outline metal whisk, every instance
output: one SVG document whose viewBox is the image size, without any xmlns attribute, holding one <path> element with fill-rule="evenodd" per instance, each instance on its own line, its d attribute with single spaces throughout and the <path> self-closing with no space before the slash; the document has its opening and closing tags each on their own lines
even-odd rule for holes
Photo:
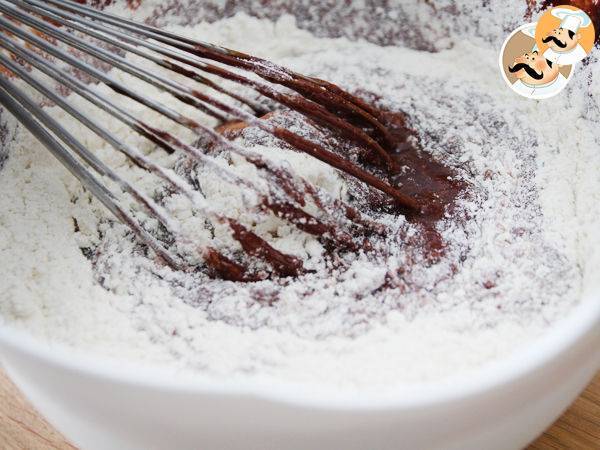
<svg viewBox="0 0 600 450">
<path fill-rule="evenodd" d="M 103 110 L 169 153 L 181 152 L 215 171 L 219 176 L 253 196 L 261 213 L 272 214 L 327 242 L 334 248 L 355 251 L 369 246 L 367 237 L 373 233 L 384 234 L 386 229 L 349 205 L 335 198 L 285 168 L 234 142 L 215 130 L 127 86 L 111 75 L 73 55 L 72 48 L 146 82 L 222 122 L 238 120 L 269 133 L 296 149 L 320 160 L 393 198 L 404 209 L 417 211 L 422 207 L 417 200 L 404 194 L 384 180 L 320 144 L 259 118 L 267 111 L 257 99 L 263 97 L 297 112 L 369 150 L 382 170 L 391 170 L 395 164 L 388 151 L 392 140 L 377 110 L 333 84 L 298 74 L 261 59 L 213 45 L 196 41 L 93 9 L 68 0 L 0 0 L 0 65 L 62 109 L 138 166 L 157 175 L 173 189 L 189 198 L 197 212 L 213 222 L 226 225 L 243 250 L 244 259 L 233 257 L 230 251 L 207 246 L 198 250 L 211 275 L 233 280 L 255 280 L 271 276 L 296 276 L 303 272 L 303 261 L 277 250 L 265 240 L 237 221 L 221 213 L 185 180 L 171 169 L 159 165 L 137 149 L 118 140 L 96 119 L 82 111 L 33 74 L 31 66 Z M 167 264 L 179 270 L 191 269 L 186 260 L 146 229 L 138 217 L 140 211 L 155 219 L 176 239 L 181 238 L 181 227 L 161 205 L 123 178 L 91 152 L 16 85 L 12 77 L 2 75 L 0 79 L 0 103 L 9 111 L 80 180 L 83 185 Z M 189 145 L 171 134 L 141 121 L 124 108 L 103 97 L 92 84 L 81 81 L 74 71 L 84 74 L 96 83 L 103 83 L 119 94 L 151 109 L 248 161 L 268 183 L 266 188 L 218 164 L 208 150 Z M 207 88 L 202 91 L 135 65 L 123 56 L 127 53 L 135 54 Z M 250 98 L 223 86 L 219 80 L 237 84 L 255 93 L 257 98 Z M 317 205 L 319 214 L 309 214 L 305 209 L 307 202 Z M 261 262 L 263 270 L 250 270 L 252 260 Z M 221 96 L 209 95 L 211 89 Z M 225 95 L 230 101 L 219 100 Z"/>
</svg>

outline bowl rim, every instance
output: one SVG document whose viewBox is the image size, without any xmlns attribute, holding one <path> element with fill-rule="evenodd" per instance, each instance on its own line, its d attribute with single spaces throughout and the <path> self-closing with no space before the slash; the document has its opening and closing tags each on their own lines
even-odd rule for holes
<svg viewBox="0 0 600 450">
<path fill-rule="evenodd" d="M 539 338 L 517 349 L 509 355 L 473 371 L 440 381 L 400 385 L 380 392 L 351 389 L 338 390 L 306 383 L 295 383 L 271 379 L 225 380 L 185 374 L 174 378 L 173 371 L 139 364 L 130 364 L 104 359 L 100 361 L 92 356 L 76 352 L 61 344 L 45 343 L 22 330 L 11 328 L 0 321 L 0 348 L 4 345 L 16 352 L 60 369 L 114 383 L 161 391 L 191 395 L 216 394 L 231 396 L 249 396 L 278 403 L 323 410 L 359 410 L 414 409 L 453 402 L 458 402 L 481 395 L 530 375 L 570 350 L 592 332 L 600 329 L 600 291 L 584 296 L 576 306 Z M 4 357 L 0 351 L 0 367 Z M 2 153 L 0 145 L 0 167 Z"/>
<path fill-rule="evenodd" d="M 488 392 L 517 381 L 536 371 L 568 351 L 589 334 L 600 329 L 600 294 L 586 295 L 565 317 L 553 325 L 542 336 L 505 357 L 472 371 L 440 381 L 400 385 L 380 391 L 362 391 L 357 388 L 347 389 L 334 389 L 324 386 L 270 379 L 225 380 L 185 373 L 174 377 L 172 370 L 138 364 L 124 364 L 119 361 L 96 358 L 76 352 L 61 344 L 47 344 L 21 330 L 0 326 L 0 342 L 15 351 L 55 367 L 107 382 L 174 394 L 240 396 L 293 406 L 324 410 L 362 411 L 375 410 L 408 410 L 461 401 L 483 395 Z"/>
</svg>

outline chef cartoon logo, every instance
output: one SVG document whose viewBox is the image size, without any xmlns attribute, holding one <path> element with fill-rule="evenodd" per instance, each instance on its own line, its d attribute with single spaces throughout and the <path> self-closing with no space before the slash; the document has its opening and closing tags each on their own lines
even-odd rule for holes
<svg viewBox="0 0 600 450">
<path fill-rule="evenodd" d="M 595 32 L 594 26 L 589 16 L 584 12 L 575 7 L 569 6 L 562 6 L 550 9 L 544 13 L 537 24 L 535 35 L 536 43 L 543 54 L 548 60 L 561 65 L 574 65 L 584 59 L 593 49 Z"/>
<path fill-rule="evenodd" d="M 518 28 L 506 39 L 500 54 L 500 67 L 504 80 L 513 91 L 524 97 L 534 99 L 545 99 L 555 96 L 565 88 L 573 74 L 577 64 L 588 55 L 594 44 L 594 26 L 586 13 L 574 7 L 565 6 L 553 8 L 545 12 L 538 22 L 526 24 Z"/>
</svg>

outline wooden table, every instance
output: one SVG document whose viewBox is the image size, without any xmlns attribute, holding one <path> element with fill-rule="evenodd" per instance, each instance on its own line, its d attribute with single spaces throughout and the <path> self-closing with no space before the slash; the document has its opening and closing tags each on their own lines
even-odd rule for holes
<svg viewBox="0 0 600 450">
<path fill-rule="evenodd" d="M 0 449 L 5 450 L 44 450 L 48 449 L 61 450 L 73 450 L 76 448 L 70 444 L 38 415 L 10 381 L 6 377 L 4 373 L 0 371 Z M 527 450 L 576 449 L 600 449 L 600 372 L 587 389 L 555 424 L 530 446 Z"/>
</svg>

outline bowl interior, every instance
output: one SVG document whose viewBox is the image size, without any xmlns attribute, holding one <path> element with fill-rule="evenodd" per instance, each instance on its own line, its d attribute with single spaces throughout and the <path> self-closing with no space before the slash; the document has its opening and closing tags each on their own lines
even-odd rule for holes
<svg viewBox="0 0 600 450">
<path fill-rule="evenodd" d="M 421 402 L 436 402 L 484 390 L 544 365 L 564 352 L 600 325 L 600 255 L 593 231 L 594 222 L 582 232 L 580 246 L 582 269 L 586 277 L 583 302 L 563 321 L 541 340 L 510 357 L 487 367 L 482 371 L 432 385 L 400 387 L 392 394 L 379 397 L 375 394 L 362 395 L 318 391 L 313 387 L 297 387 L 283 383 L 279 386 L 242 385 L 184 377 L 174 381 L 171 374 L 157 369 L 149 369 L 141 373 L 138 368 L 111 366 L 88 357 L 75 357 L 66 350 L 50 351 L 16 331 L 0 329 L 0 338 L 36 356 L 79 370 L 132 383 L 142 383 L 174 389 L 252 391 L 259 395 L 322 406 L 336 404 L 356 407 L 361 406 L 408 405 Z M 127 0 L 113 2 L 105 8 L 115 13 L 124 14 L 159 26 L 174 25 L 188 25 L 204 21 L 212 22 L 241 12 L 261 18 L 275 19 L 283 14 L 294 14 L 299 26 L 320 36 L 365 39 L 380 45 L 402 45 L 421 50 L 436 51 L 451 46 L 454 41 L 469 35 L 491 40 L 491 30 L 479 30 L 475 25 L 468 29 L 455 30 L 455 21 L 465 13 L 459 1 L 453 8 L 437 8 L 427 3 L 411 0 L 382 8 L 373 1 L 354 7 L 352 2 L 324 2 L 313 0 L 291 3 L 286 0 L 241 2 L 230 2 L 191 0 L 172 0 L 168 1 L 142 0 L 139 7 L 132 9 Z M 0 170 L 7 155 L 7 145 L 14 136 L 15 121 L 0 110 Z M 496 29 L 509 29 L 511 25 L 522 20 L 524 7 L 520 8 L 501 8 L 495 24 Z"/>
</svg>

